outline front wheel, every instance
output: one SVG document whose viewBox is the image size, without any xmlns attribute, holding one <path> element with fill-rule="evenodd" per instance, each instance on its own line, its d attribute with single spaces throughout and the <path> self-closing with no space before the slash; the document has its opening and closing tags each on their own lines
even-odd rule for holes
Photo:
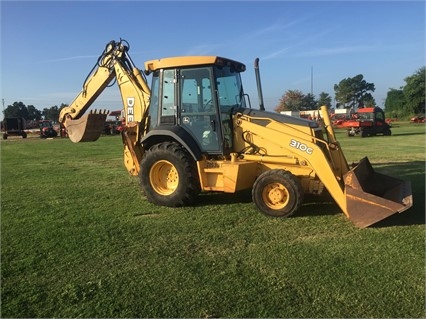
<svg viewBox="0 0 426 319">
<path fill-rule="evenodd" d="M 200 186 L 195 162 L 185 149 L 178 144 L 173 142 L 166 142 L 155 145 L 145 152 L 140 165 L 141 169 L 139 174 L 141 186 L 149 202 L 162 206 L 177 207 L 187 205 L 193 202 L 200 191 Z"/>
<path fill-rule="evenodd" d="M 290 216 L 300 208 L 303 198 L 303 189 L 299 179 L 289 172 L 278 169 L 274 169 L 265 172 L 260 175 L 255 182 L 252 191 L 252 197 L 255 204 L 262 213 L 269 216 L 278 217 L 286 217 Z"/>
</svg>

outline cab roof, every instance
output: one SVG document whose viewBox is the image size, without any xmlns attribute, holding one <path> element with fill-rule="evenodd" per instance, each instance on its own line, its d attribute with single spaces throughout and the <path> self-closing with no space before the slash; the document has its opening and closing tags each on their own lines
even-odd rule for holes
<svg viewBox="0 0 426 319">
<path fill-rule="evenodd" d="M 239 72 L 243 72 L 246 68 L 244 64 L 230 59 L 217 56 L 182 56 L 178 57 L 169 57 L 155 60 L 145 61 L 145 73 L 149 74 L 150 73 L 159 69 L 168 69 L 172 68 L 202 65 L 232 66 Z"/>
</svg>

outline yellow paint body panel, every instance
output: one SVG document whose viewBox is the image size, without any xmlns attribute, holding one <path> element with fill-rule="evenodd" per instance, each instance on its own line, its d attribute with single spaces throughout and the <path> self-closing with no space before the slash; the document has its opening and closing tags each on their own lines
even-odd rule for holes
<svg viewBox="0 0 426 319">
<path fill-rule="evenodd" d="M 217 161 L 213 162 L 204 160 L 202 161 L 198 161 L 197 164 L 201 185 L 201 189 L 205 191 L 220 191 L 228 193 L 233 193 L 240 190 L 251 188 L 258 173 L 259 166 L 256 162 L 242 161 Z"/>
<path fill-rule="evenodd" d="M 146 61 L 145 64 L 145 70 L 149 73 L 159 69 L 179 68 L 187 66 L 208 65 L 220 65 L 231 64 L 235 66 L 237 70 L 241 71 L 245 71 L 245 65 L 239 62 L 229 59 L 216 56 L 179 56 L 177 57 L 168 57 L 154 60 Z"/>
</svg>

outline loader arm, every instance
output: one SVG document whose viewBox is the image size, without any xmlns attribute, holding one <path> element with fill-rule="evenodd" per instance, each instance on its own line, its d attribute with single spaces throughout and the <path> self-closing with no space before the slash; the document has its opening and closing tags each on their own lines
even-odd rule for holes
<svg viewBox="0 0 426 319">
<path fill-rule="evenodd" d="M 241 125 L 245 131 L 250 132 L 250 139 L 253 144 L 258 145 L 267 145 L 263 154 L 250 155 L 246 154 L 240 154 L 244 159 L 249 160 L 260 161 L 263 163 L 275 163 L 290 171 L 295 172 L 300 176 L 302 175 L 319 178 L 346 215 L 343 177 L 349 170 L 346 160 L 340 147 L 335 139 L 328 142 L 320 137 L 316 137 L 312 131 L 316 129 L 314 127 L 295 125 L 275 120 L 267 116 L 262 118 L 260 114 L 241 114 L 239 118 Z M 293 159 L 291 165 L 287 164 L 288 159 Z"/>
<path fill-rule="evenodd" d="M 252 145 L 262 145 L 267 147 L 254 147 L 263 152 L 251 152 L 238 153 L 241 159 L 249 161 L 260 162 L 266 169 L 279 168 L 292 172 L 305 181 L 305 192 L 309 192 L 309 180 L 320 180 L 346 216 L 358 227 L 363 228 L 371 225 L 393 214 L 402 212 L 412 206 L 411 184 L 407 182 L 388 176 L 376 173 L 366 157 L 350 169 L 332 128 L 326 107 L 321 107 L 321 116 L 324 122 L 324 131 L 326 138 L 322 137 L 321 129 L 305 122 L 305 125 L 294 125 L 278 121 L 271 116 L 262 116 L 262 113 L 256 114 L 252 112 L 237 115 L 236 126 L 241 128 Z"/>
<path fill-rule="evenodd" d="M 122 135 L 124 150 L 124 163 L 130 174 L 137 175 L 139 171 L 139 164 L 143 154 L 143 150 L 139 144 L 141 137 L 147 133 L 147 112 L 151 93 L 145 77 L 135 65 L 128 54 L 129 47 L 127 41 L 121 40 L 118 42 L 112 41 L 107 44 L 96 64 L 85 80 L 82 90 L 72 103 L 60 111 L 59 122 L 64 125 L 71 140 L 76 143 L 81 142 L 96 141 L 101 135 L 108 112 L 104 111 L 92 111 L 88 114 L 85 114 L 88 109 L 110 83 L 115 79 L 118 84 L 122 99 L 125 123 Z"/>
</svg>

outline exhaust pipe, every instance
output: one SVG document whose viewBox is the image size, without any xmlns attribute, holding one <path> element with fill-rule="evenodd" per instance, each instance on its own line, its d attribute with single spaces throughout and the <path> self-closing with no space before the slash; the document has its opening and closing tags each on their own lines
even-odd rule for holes
<svg viewBox="0 0 426 319">
<path fill-rule="evenodd" d="M 259 103 L 259 109 L 262 111 L 266 110 L 265 109 L 264 105 L 262 89 L 261 84 L 260 74 L 259 67 L 259 58 L 256 58 L 254 64 L 255 73 L 257 86 Z"/>
</svg>

